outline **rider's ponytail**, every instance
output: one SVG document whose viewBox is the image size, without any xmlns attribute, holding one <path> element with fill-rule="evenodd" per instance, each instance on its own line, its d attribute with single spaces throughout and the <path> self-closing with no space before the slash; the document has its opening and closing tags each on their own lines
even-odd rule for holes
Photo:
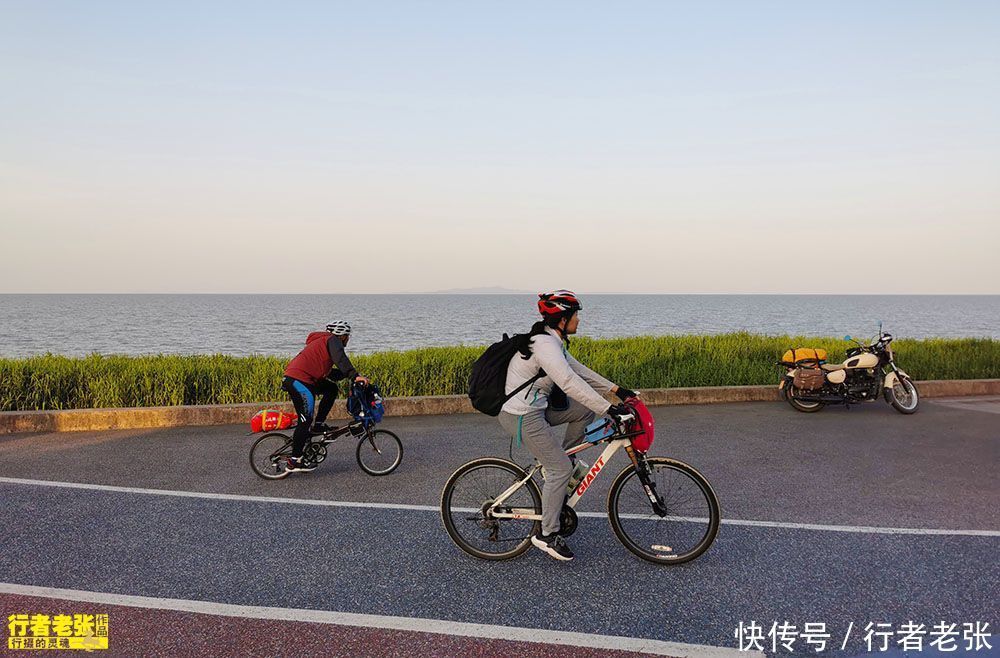
<svg viewBox="0 0 1000 658">
<path fill-rule="evenodd" d="M 530 330 L 527 334 L 519 334 L 513 339 L 517 341 L 517 348 L 520 353 L 522 358 L 526 360 L 532 356 L 531 341 L 537 335 L 545 334 L 548 326 L 556 326 L 545 320 L 539 320 L 533 324 Z M 560 332 L 568 347 L 569 341 L 568 336 Z M 555 325 L 559 322 L 557 317 Z"/>
</svg>

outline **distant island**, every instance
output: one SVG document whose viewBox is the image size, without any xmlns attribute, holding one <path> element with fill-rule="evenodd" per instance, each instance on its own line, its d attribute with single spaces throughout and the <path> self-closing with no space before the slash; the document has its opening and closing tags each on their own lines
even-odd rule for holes
<svg viewBox="0 0 1000 658">
<path fill-rule="evenodd" d="M 424 294 L 535 294 L 530 291 L 510 289 L 496 286 L 491 287 L 461 288 L 433 291 Z"/>
</svg>

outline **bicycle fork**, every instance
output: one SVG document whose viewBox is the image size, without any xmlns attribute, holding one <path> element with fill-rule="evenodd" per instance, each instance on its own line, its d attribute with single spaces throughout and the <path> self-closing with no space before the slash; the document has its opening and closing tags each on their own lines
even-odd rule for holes
<svg viewBox="0 0 1000 658">
<path fill-rule="evenodd" d="M 381 456 L 382 452 L 376 444 L 374 440 L 374 433 L 369 426 L 366 430 L 366 437 L 365 437 L 371 446 L 375 453 Z"/>
<path fill-rule="evenodd" d="M 635 450 L 631 446 L 627 446 L 625 450 L 635 466 L 637 474 L 645 492 L 651 503 L 653 512 L 662 518 L 666 517 L 668 512 L 664 501 L 662 497 L 656 490 L 656 485 L 652 477 L 648 462 L 644 454 L 637 454 Z"/>
</svg>

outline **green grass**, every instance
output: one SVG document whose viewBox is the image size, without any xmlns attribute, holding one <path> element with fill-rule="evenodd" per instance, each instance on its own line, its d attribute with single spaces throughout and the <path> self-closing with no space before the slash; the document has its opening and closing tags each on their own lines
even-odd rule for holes
<svg viewBox="0 0 1000 658">
<path fill-rule="evenodd" d="M 80 358 L 47 355 L 20 359 L 0 359 L 0 411 L 238 403 L 284 400 L 280 383 L 287 358 L 275 357 L 184 356 L 164 355 L 131 357 L 93 355 Z M 779 370 L 774 363 L 789 346 L 826 347 L 831 361 L 841 359 L 848 344 L 840 339 L 740 334 L 725 335 L 636 337 L 601 340 L 574 338 L 571 350 L 584 364 L 629 388 L 640 388 L 769 384 L 777 382 Z M 460 346 L 358 355 L 353 359 L 359 371 L 373 378 L 387 396 L 463 394 L 472 363 L 484 348 Z M 982 339 L 895 340 L 897 364 L 917 379 L 957 379 L 1000 378 L 1000 340 Z"/>
</svg>

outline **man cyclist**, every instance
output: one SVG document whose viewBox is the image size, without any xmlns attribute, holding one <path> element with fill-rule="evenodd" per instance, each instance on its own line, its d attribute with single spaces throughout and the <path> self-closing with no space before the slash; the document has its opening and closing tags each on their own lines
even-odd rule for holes
<svg viewBox="0 0 1000 658">
<path fill-rule="evenodd" d="M 331 430 L 324 423 L 337 397 L 337 382 L 346 379 L 367 384 L 370 380 L 358 374 L 345 351 L 351 335 L 351 327 L 347 322 L 337 321 L 326 325 L 326 331 L 311 332 L 306 339 L 306 345 L 286 367 L 282 387 L 289 395 L 298 416 L 298 422 L 293 434 L 292 456 L 285 467 L 288 472 L 299 472 L 315 470 L 316 465 L 307 463 L 301 459 L 306 443 L 311 435 Z M 316 397 L 322 394 L 322 400 L 317 406 Z"/>
<path fill-rule="evenodd" d="M 545 478 L 542 495 L 542 517 L 541 534 L 531 538 L 532 544 L 554 558 L 565 561 L 573 559 L 574 555 L 559 532 L 561 511 L 565 500 L 565 491 L 574 467 L 564 450 L 581 442 L 586 427 L 598 415 L 610 414 L 616 418 L 631 413 L 623 404 L 611 405 L 602 395 L 613 391 L 621 401 L 634 396 L 635 392 L 620 387 L 584 366 L 568 353 L 569 337 L 577 332 L 582 305 L 574 293 L 565 290 L 539 294 L 538 309 L 542 316 L 521 339 L 522 343 L 508 367 L 505 389 L 507 395 L 543 370 L 545 375 L 504 403 L 498 418 L 501 425 L 511 436 L 517 436 L 545 469 Z M 562 403 L 556 386 L 569 397 L 568 404 Z M 569 424 L 561 437 L 555 426 Z"/>
</svg>

